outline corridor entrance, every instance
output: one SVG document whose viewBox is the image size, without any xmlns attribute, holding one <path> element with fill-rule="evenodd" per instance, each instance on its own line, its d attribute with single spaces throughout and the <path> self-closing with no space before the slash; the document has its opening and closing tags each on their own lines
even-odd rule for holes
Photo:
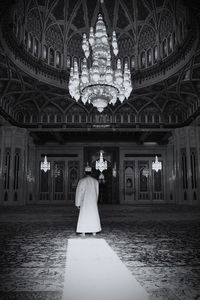
<svg viewBox="0 0 200 300">
<path fill-rule="evenodd" d="M 84 150 L 84 165 L 87 165 L 87 163 L 92 167 L 92 171 L 93 175 L 99 182 L 99 203 L 102 204 L 107 204 L 118 203 L 119 201 L 119 182 L 118 173 L 117 176 L 113 176 L 113 170 L 114 166 L 118 167 L 119 163 L 119 151 L 117 147 L 85 147 Z M 104 170 L 102 173 L 98 170 L 96 170 L 95 165 L 97 160 L 99 160 L 100 154 L 100 150 L 103 150 L 103 156 L 104 158 L 107 162 L 107 170 Z"/>
</svg>

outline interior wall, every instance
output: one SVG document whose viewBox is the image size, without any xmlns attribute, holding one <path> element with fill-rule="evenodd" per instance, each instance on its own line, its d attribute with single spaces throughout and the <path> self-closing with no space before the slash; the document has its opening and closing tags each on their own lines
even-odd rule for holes
<svg viewBox="0 0 200 300">
<path fill-rule="evenodd" d="M 131 147 L 125 146 L 120 148 L 120 166 L 119 170 L 120 192 L 120 203 L 136 204 L 153 203 L 163 203 L 168 201 L 166 194 L 166 146 L 161 147 L 157 145 L 134 145 Z M 152 164 L 155 160 L 156 154 L 158 158 L 162 163 L 162 170 L 157 172 L 152 169 Z"/>
<path fill-rule="evenodd" d="M 189 126 L 183 128 L 175 129 L 171 143 L 171 147 L 173 147 L 174 168 L 172 168 L 171 177 L 171 181 L 173 181 L 173 193 L 176 199 L 176 203 L 183 204 L 200 205 L 200 166 L 200 128 L 196 126 Z"/>
<path fill-rule="evenodd" d="M 101 144 L 96 142 L 90 143 L 75 143 L 62 145 L 55 143 L 42 146 L 34 144 L 26 129 L 8 125 L 2 125 L 0 131 L 0 205 L 6 206 L 13 205 L 23 205 L 43 203 L 50 204 L 57 204 L 61 203 L 70 204 L 74 204 L 75 191 L 78 180 L 84 173 L 84 168 L 87 162 L 92 163 L 98 158 L 98 152 L 102 148 L 105 152 L 105 157 L 109 162 L 111 184 L 109 187 L 112 191 L 110 203 L 131 204 L 160 203 L 174 203 L 184 205 L 200 205 L 200 170 L 199 166 L 200 160 L 200 128 L 190 126 L 174 130 L 167 146 L 149 145 L 138 145 L 134 143 L 107 143 Z M 40 169 L 40 163 L 44 158 L 46 154 L 51 164 L 51 170 L 44 174 Z M 155 158 L 156 154 L 162 163 L 162 172 L 156 173 L 150 168 Z M 148 174 L 144 175 L 145 170 L 149 170 Z M 105 178 L 105 188 L 107 183 Z M 102 201 L 103 205 L 107 201 Z M 115 165 L 117 169 L 113 170 Z"/>
</svg>

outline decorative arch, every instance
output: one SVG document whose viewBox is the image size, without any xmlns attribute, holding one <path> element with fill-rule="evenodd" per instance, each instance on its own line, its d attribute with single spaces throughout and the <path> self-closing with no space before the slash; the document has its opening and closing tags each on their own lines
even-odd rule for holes
<svg viewBox="0 0 200 300">
<path fill-rule="evenodd" d="M 60 27 L 57 23 L 53 24 L 53 25 L 51 24 L 49 25 L 45 32 L 45 42 L 48 47 L 52 47 L 54 51 L 59 50 L 62 54 L 63 52 L 63 46 L 64 42 L 63 38 L 63 34 Z"/>
<path fill-rule="evenodd" d="M 164 121 L 167 123 L 175 123 L 182 122 L 186 117 L 186 113 L 184 109 L 179 104 L 174 101 L 169 101 L 165 107 L 164 112 L 163 110 Z"/>
<path fill-rule="evenodd" d="M 107 106 L 103 111 L 102 113 L 99 113 L 96 108 L 93 107 L 90 112 L 89 114 L 89 118 L 90 122 L 95 123 L 109 123 L 113 122 L 113 114 L 111 109 L 110 106 Z"/>
<path fill-rule="evenodd" d="M 129 103 L 126 103 L 121 105 L 115 110 L 114 115 L 114 121 L 117 123 L 135 123 L 136 121 L 137 114 L 135 110 Z"/>
<path fill-rule="evenodd" d="M 24 113 L 22 111 L 18 111 L 14 114 L 16 115 L 14 116 L 16 121 L 20 123 L 23 123 L 24 121 Z"/>
<path fill-rule="evenodd" d="M 28 14 L 26 18 L 26 28 L 28 32 L 32 34 L 32 35 L 38 39 L 38 41 L 41 41 L 42 35 L 42 26 L 40 17 L 38 11 L 37 7 L 35 7 L 30 10 L 29 10 Z"/>
<path fill-rule="evenodd" d="M 143 49 L 144 50 L 146 51 L 149 47 L 153 47 L 155 45 L 156 41 L 156 34 L 155 30 L 152 26 L 145 24 L 140 31 L 138 41 L 138 48 L 140 53 Z"/>
<path fill-rule="evenodd" d="M 159 123 L 161 119 L 161 113 L 157 106 L 152 102 L 153 103 L 148 104 L 140 111 L 139 116 L 139 121 L 143 123 Z"/>
<path fill-rule="evenodd" d="M 71 105 L 70 106 L 66 111 L 65 114 L 65 119 L 66 123 L 76 123 L 74 124 L 82 123 L 86 123 L 88 120 L 88 115 L 86 111 L 83 107 L 76 103 L 75 103 Z"/>
<path fill-rule="evenodd" d="M 173 32 L 173 17 L 170 11 L 165 9 L 162 13 L 160 18 L 159 27 L 159 36 L 161 41 L 163 41 L 166 37 L 167 39 L 168 34 Z"/>
</svg>

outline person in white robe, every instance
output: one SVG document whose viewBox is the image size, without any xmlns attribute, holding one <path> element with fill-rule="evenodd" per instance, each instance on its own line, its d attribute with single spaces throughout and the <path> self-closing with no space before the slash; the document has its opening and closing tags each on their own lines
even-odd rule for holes
<svg viewBox="0 0 200 300">
<path fill-rule="evenodd" d="M 96 235 L 96 233 L 101 231 L 101 227 L 97 202 L 98 204 L 99 187 L 99 183 L 96 179 L 91 176 L 91 171 L 92 171 L 91 167 L 87 166 L 85 170 L 86 177 L 83 178 L 79 180 L 76 190 L 75 203 L 76 207 L 80 209 L 78 219 L 76 232 L 78 233 L 82 233 L 83 237 L 86 233 L 93 233 L 93 235 Z"/>
</svg>

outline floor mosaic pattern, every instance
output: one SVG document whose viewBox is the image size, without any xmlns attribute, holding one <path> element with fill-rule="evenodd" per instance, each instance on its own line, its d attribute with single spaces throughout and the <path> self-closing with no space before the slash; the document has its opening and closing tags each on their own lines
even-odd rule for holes
<svg viewBox="0 0 200 300">
<path fill-rule="evenodd" d="M 151 300 L 200 300 L 200 210 L 186 207 L 166 206 L 149 206 L 145 207 L 119 206 L 100 206 L 100 214 L 103 231 L 95 237 L 105 239 L 138 281 L 147 290 Z M 78 212 L 73 207 L 67 206 L 51 207 L 41 206 L 22 208 L 2 208 L 0 212 L 0 300 L 34 300 L 60 300 L 62 295 L 68 238 L 82 238 L 76 235 L 75 231 Z"/>
</svg>

